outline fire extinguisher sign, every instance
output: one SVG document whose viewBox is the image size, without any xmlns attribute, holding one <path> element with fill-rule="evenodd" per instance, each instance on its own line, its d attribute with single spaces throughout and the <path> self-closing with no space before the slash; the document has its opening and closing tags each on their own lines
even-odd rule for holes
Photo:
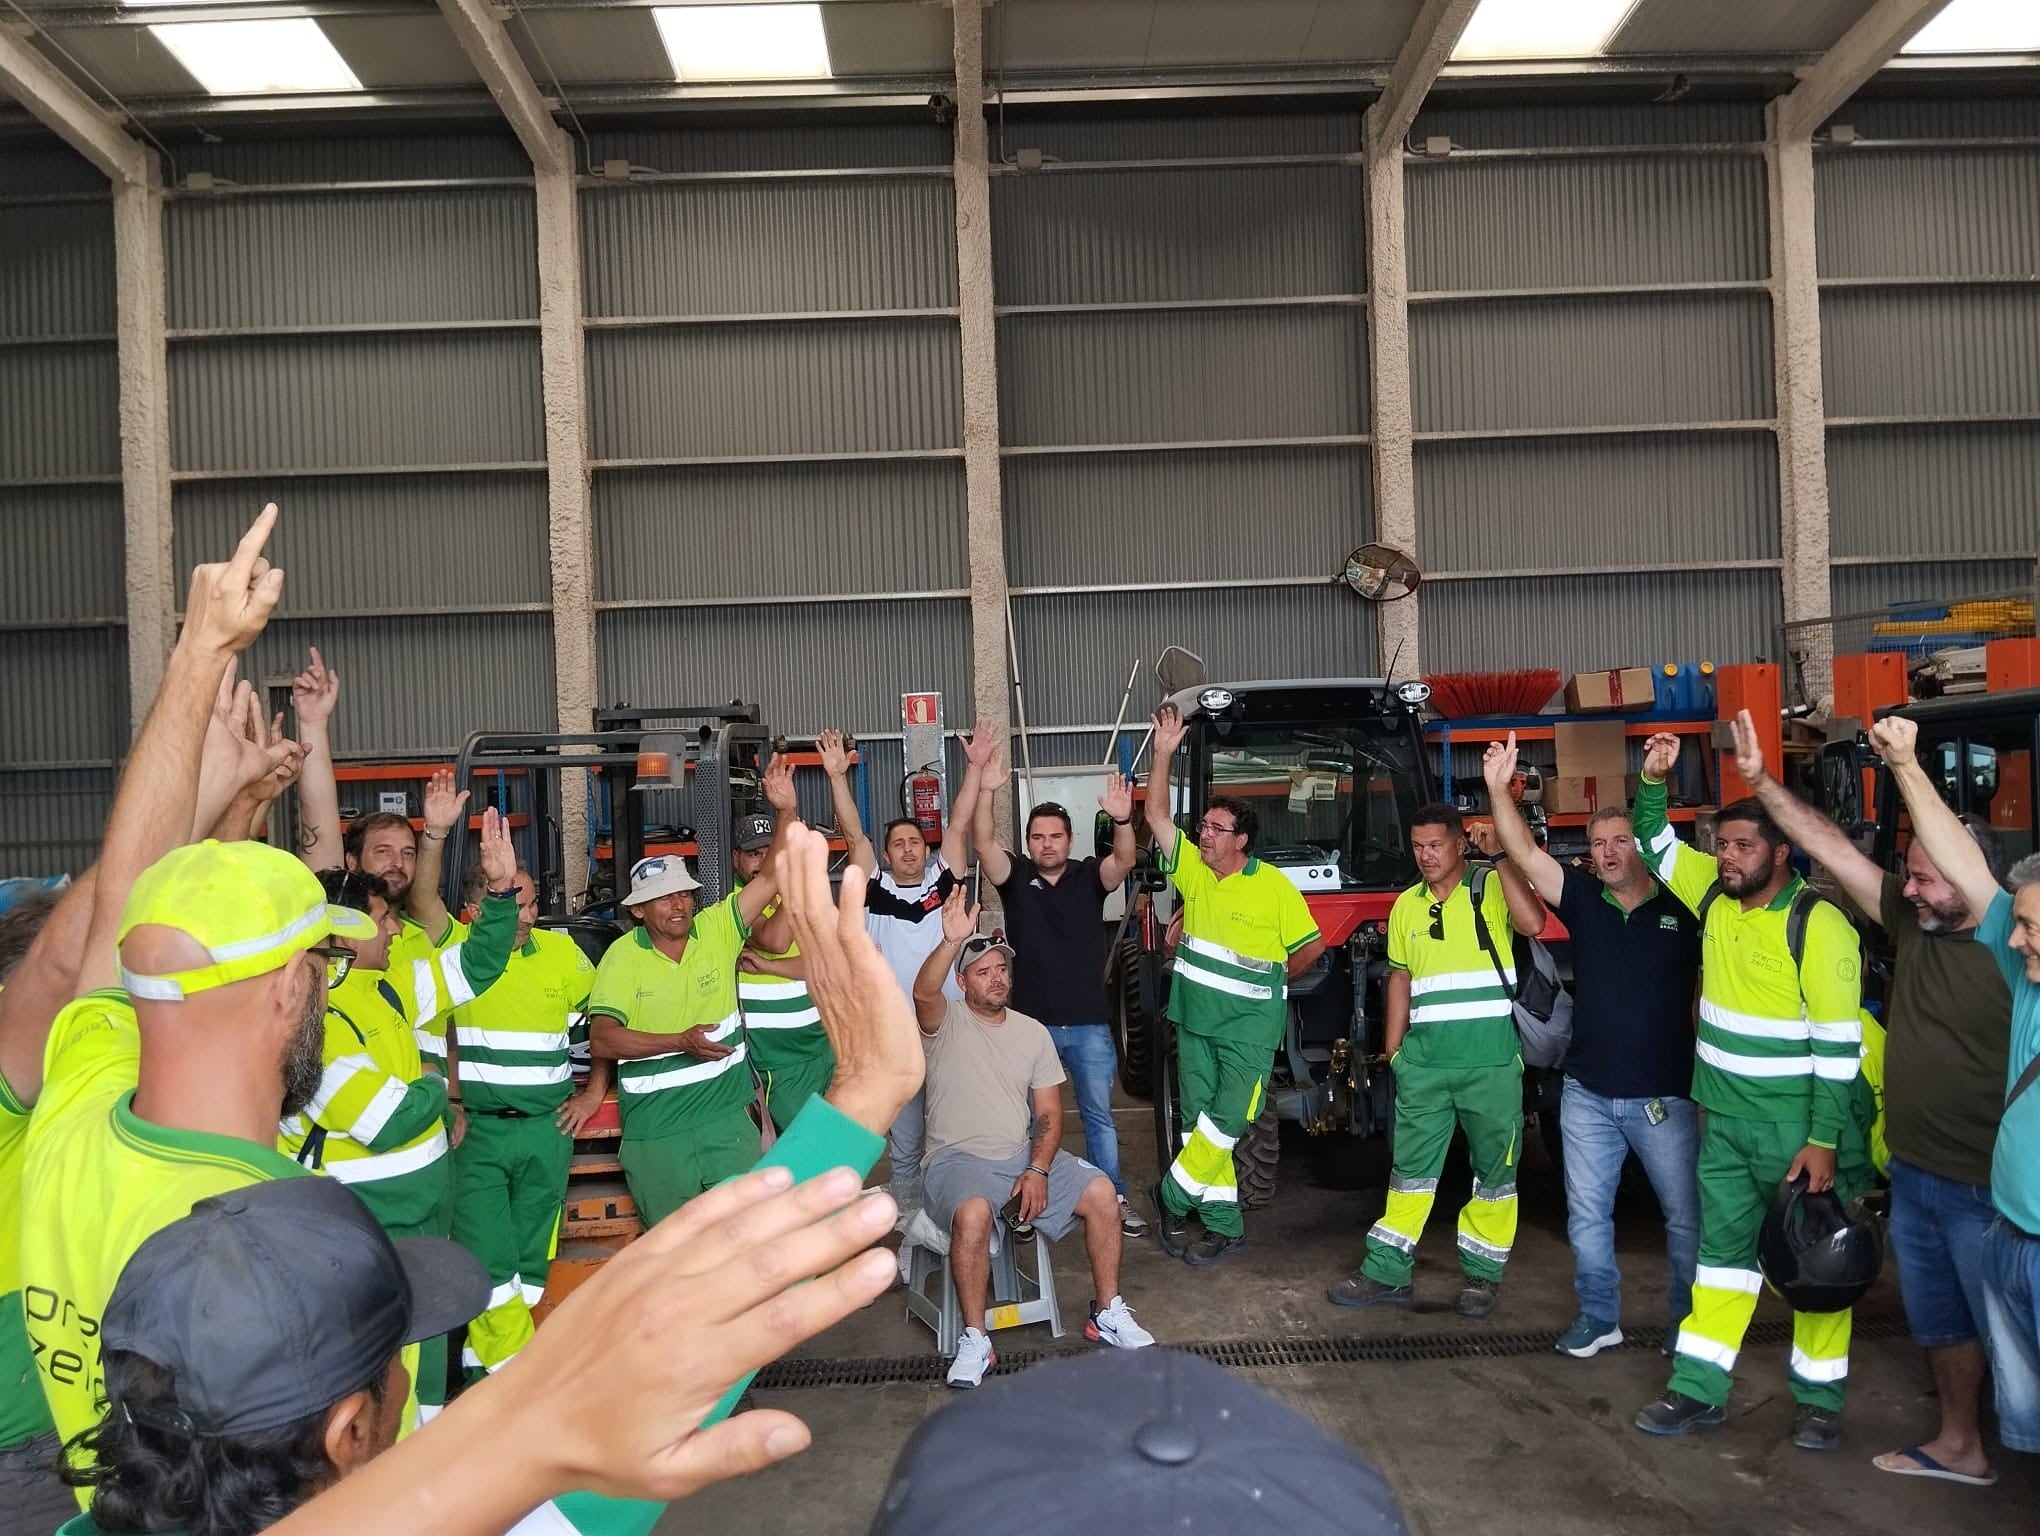
<svg viewBox="0 0 2040 1536">
<path fill-rule="evenodd" d="M 902 694 L 903 759 L 907 782 L 904 786 L 902 813 L 917 821 L 931 841 L 939 840 L 942 808 L 947 803 L 942 701 L 940 692 L 914 692 Z"/>
<path fill-rule="evenodd" d="M 907 693 L 902 695 L 902 711 L 903 725 L 908 728 L 919 727 L 941 727 L 941 698 L 939 693 L 928 692 L 924 693 Z"/>
</svg>

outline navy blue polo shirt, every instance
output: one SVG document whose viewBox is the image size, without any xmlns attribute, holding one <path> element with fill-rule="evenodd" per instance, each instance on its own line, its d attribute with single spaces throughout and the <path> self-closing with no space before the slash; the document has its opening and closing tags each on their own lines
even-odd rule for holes
<svg viewBox="0 0 2040 1536">
<path fill-rule="evenodd" d="M 1562 1068 L 1590 1091 L 1611 1098 L 1690 1097 L 1694 1058 L 1694 998 L 1701 953 L 1701 926 L 1687 907 L 1662 884 L 1634 911 L 1626 911 L 1597 878 L 1566 867 L 1558 914 L 1571 936 L 1575 982 L 1572 1042 Z"/>
</svg>

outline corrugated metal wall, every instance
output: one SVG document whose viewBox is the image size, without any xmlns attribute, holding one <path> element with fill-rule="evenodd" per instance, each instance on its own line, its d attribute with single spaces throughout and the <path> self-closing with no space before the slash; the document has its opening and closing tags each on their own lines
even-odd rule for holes
<svg viewBox="0 0 2040 1536">
<path fill-rule="evenodd" d="M 868 739 L 900 731 L 900 693 L 938 687 L 951 723 L 967 722 L 971 702 L 954 205 L 948 132 L 932 125 L 645 130 L 595 136 L 593 158 L 621 158 L 660 179 L 584 186 L 580 197 L 586 283 L 600 678 L 603 701 L 654 705 L 752 701 L 774 729 L 802 734 L 837 725 Z M 898 784 L 898 743 L 873 741 L 873 774 Z"/>
<path fill-rule="evenodd" d="M 1830 510 L 1837 611 L 2030 584 L 2040 544 L 2040 204 L 2040 102 L 1966 100 L 1850 103 L 1838 116 L 1857 127 L 1857 141 L 1820 150 L 1816 163 Z"/>
<path fill-rule="evenodd" d="M 1151 662 L 1170 643 L 1199 652 L 1216 678 L 1375 670 L 1372 611 L 1326 583 L 1350 549 L 1371 537 L 1365 301 L 1365 218 L 1357 115 L 1320 114 L 1030 120 L 1011 114 L 993 132 L 993 222 L 1007 563 L 1029 727 L 1090 727 L 1089 733 L 1043 738 L 1041 756 L 1067 762 L 1100 755 L 1133 662 L 1143 663 L 1131 706 L 1136 719 L 1156 702 Z M 1044 172 L 1020 173 L 1010 162 L 1031 147 L 1048 157 Z"/>
<path fill-rule="evenodd" d="M 536 218 L 527 162 L 508 134 L 219 143 L 179 152 L 179 171 L 209 170 L 229 185 L 214 194 L 173 194 L 165 218 L 176 553 L 180 566 L 218 556 L 266 499 L 284 512 L 271 552 L 289 575 L 283 608 L 244 669 L 272 687 L 298 670 L 312 644 L 343 677 L 334 748 L 343 759 L 446 753 L 474 728 L 549 729 L 554 717 L 537 311 Z"/>
<path fill-rule="evenodd" d="M 1744 660 L 1767 649 L 1780 614 L 1778 502 L 1761 112 L 1742 105 L 1435 109 L 1421 116 L 1411 141 L 1443 133 L 1455 146 L 1449 159 L 1410 158 L 1406 169 L 1413 395 L 1424 667 L 1432 672 L 1548 665 L 1563 671 L 1684 659 Z"/>
<path fill-rule="evenodd" d="M 109 805 L 114 762 L 126 749 L 128 722 L 111 200 L 105 179 L 68 150 L 52 147 L 0 151 L 0 549 L 0 793 L 0 877 L 75 870 L 89 857 Z"/>
</svg>

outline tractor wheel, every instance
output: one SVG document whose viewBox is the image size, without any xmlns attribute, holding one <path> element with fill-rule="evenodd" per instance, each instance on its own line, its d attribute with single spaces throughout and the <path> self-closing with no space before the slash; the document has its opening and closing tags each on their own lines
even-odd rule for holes
<svg viewBox="0 0 2040 1536">
<path fill-rule="evenodd" d="M 1110 983 L 1113 1031 L 1118 1054 L 1120 1082 L 1127 1093 L 1140 1098 L 1153 1097 L 1155 1060 L 1153 1032 L 1141 997 L 1141 968 L 1144 961 L 1138 944 L 1128 939 L 1117 947 Z"/>
<path fill-rule="evenodd" d="M 1179 1107 L 1177 1093 L 1177 1078 L 1172 1027 L 1163 1019 L 1160 1029 L 1153 1038 L 1152 1083 L 1153 1118 L 1158 1171 L 1165 1181 L 1180 1149 Z"/>
<path fill-rule="evenodd" d="M 1233 1155 L 1239 1196 L 1243 1210 L 1263 1209 L 1272 1201 L 1275 1189 L 1280 1147 L 1279 1123 L 1272 1098 L 1265 1096 L 1256 1120 L 1250 1124 L 1235 1146 Z"/>
</svg>

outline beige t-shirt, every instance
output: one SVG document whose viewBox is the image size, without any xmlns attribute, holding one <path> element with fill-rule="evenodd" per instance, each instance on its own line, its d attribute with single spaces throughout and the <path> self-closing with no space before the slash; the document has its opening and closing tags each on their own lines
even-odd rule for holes
<svg viewBox="0 0 2040 1536">
<path fill-rule="evenodd" d="M 922 1036 L 927 1058 L 925 1161 L 952 1147 L 991 1160 L 1007 1159 L 1026 1149 L 1033 1121 L 1032 1092 L 1062 1083 L 1067 1078 L 1046 1028 L 1032 1017 L 1009 1010 L 1000 1024 L 991 1024 L 976 1016 L 963 1001 L 952 1000 L 938 1033 Z"/>
</svg>

